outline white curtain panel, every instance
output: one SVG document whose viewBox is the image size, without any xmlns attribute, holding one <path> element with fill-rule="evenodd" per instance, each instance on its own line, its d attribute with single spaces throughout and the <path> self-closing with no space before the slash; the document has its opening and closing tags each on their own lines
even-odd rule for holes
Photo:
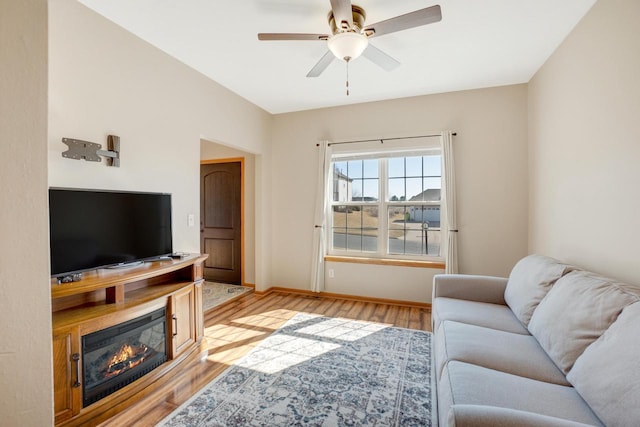
<svg viewBox="0 0 640 427">
<path fill-rule="evenodd" d="M 445 274 L 454 274 L 458 273 L 458 233 L 456 215 L 456 195 L 455 176 L 454 161 L 452 141 L 452 131 L 443 131 L 441 134 L 442 154 L 443 172 L 444 178 L 443 187 L 446 199 L 446 212 L 447 226 L 445 262 L 446 263 Z"/>
<path fill-rule="evenodd" d="M 326 229 L 328 210 L 328 199 L 327 192 L 331 184 L 330 180 L 331 176 L 330 171 L 332 149 L 329 141 L 321 141 L 318 146 L 317 186 L 316 193 L 313 236 L 313 245 L 311 277 L 311 290 L 315 292 L 321 292 L 324 288 L 324 273 L 325 267 L 324 258 L 326 253 L 327 241 L 326 243 L 327 236 Z"/>
</svg>

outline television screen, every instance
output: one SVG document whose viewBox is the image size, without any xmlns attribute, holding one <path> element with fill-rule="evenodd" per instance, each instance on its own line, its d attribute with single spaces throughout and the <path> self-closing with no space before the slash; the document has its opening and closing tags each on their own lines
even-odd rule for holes
<svg viewBox="0 0 640 427">
<path fill-rule="evenodd" d="M 172 254 L 171 201 L 171 194 L 52 188 L 49 192 L 51 276 L 59 276 L 109 266 L 157 258 Z"/>
</svg>

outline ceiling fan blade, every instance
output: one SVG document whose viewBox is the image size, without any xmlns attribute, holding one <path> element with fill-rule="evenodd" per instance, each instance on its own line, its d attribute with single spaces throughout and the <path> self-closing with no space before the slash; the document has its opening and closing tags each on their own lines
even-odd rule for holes
<svg viewBox="0 0 640 427">
<path fill-rule="evenodd" d="M 327 40 L 329 35 L 325 34 L 316 34 L 294 33 L 258 33 L 258 39 L 263 41 L 294 40 Z"/>
<path fill-rule="evenodd" d="M 428 8 L 422 9 L 382 21 L 371 25 L 367 25 L 364 30 L 365 34 L 367 34 L 373 30 L 373 34 L 370 36 L 378 36 L 404 30 L 440 21 L 442 18 L 440 5 L 436 5 Z"/>
<path fill-rule="evenodd" d="M 369 43 L 367 47 L 363 52 L 363 56 L 382 68 L 387 71 L 392 71 L 402 64 L 396 60 L 376 47 Z"/>
<path fill-rule="evenodd" d="M 351 28 L 353 24 L 353 18 L 351 0 L 330 0 L 334 18 L 338 28 L 342 28 L 341 23 L 345 21 L 347 22 L 349 28 Z"/>
<path fill-rule="evenodd" d="M 305 77 L 318 77 L 331 63 L 335 57 L 331 51 L 327 51 L 324 55 L 308 73 Z"/>
</svg>

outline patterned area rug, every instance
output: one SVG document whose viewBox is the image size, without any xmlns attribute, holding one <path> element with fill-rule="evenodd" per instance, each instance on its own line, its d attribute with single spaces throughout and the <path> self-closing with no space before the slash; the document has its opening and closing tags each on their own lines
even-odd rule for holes
<svg viewBox="0 0 640 427">
<path fill-rule="evenodd" d="M 237 298 L 253 290 L 252 288 L 244 286 L 233 285 L 220 283 L 208 282 L 208 281 L 203 284 L 203 301 L 204 311 L 210 310 L 210 309 L 229 301 Z"/>
<path fill-rule="evenodd" d="M 391 327 L 387 325 L 300 313 L 284 325 L 161 422 L 160 426 L 417 426 L 431 426 L 431 372 L 430 364 L 431 336 L 429 332 Z"/>
</svg>

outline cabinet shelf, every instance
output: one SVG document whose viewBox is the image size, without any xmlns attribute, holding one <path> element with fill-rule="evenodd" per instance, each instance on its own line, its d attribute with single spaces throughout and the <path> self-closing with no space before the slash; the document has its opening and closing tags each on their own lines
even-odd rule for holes
<svg viewBox="0 0 640 427">
<path fill-rule="evenodd" d="M 125 300 L 121 303 L 109 303 L 105 301 L 89 302 L 82 305 L 66 309 L 53 313 L 52 322 L 54 331 L 77 324 L 82 323 L 101 317 L 111 315 L 117 313 L 126 313 L 135 308 L 145 311 L 147 304 L 156 306 L 161 299 L 166 298 L 172 294 L 192 284 L 194 281 L 181 281 L 165 284 L 161 284 L 143 288 L 136 289 L 129 292 L 125 292 Z"/>
</svg>

